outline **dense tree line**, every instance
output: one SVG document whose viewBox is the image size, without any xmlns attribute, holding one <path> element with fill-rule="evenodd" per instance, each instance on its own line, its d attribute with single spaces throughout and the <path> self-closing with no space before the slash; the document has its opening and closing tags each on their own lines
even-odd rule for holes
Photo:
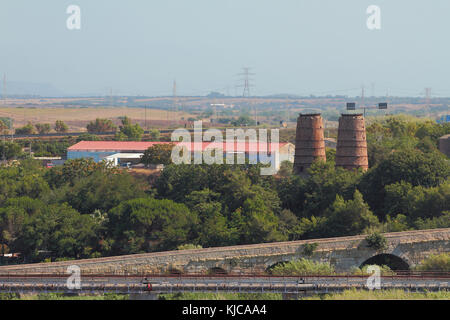
<svg viewBox="0 0 450 320">
<path fill-rule="evenodd" d="M 429 123 L 411 124 L 407 121 L 394 119 L 400 123 L 378 122 L 368 127 L 369 155 L 373 164 L 368 171 L 349 171 L 335 166 L 331 156 L 326 163 L 317 162 L 310 169 L 308 178 L 293 176 L 286 163 L 281 175 L 261 177 L 259 165 L 167 165 L 152 185 L 125 172 L 102 163 L 81 159 L 68 161 L 62 166 L 46 169 L 31 160 L 24 160 L 0 168 L 0 244 L 3 251 L 20 252 L 24 261 L 40 261 L 49 256 L 53 259 L 84 258 L 175 249 L 187 244 L 205 247 L 361 234 L 427 228 L 450 227 L 450 161 L 436 149 L 437 138 L 449 127 Z"/>
</svg>

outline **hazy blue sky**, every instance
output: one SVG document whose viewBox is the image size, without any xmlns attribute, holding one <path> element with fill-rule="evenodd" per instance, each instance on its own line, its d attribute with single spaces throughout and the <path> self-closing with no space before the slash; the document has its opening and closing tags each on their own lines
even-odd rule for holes
<svg viewBox="0 0 450 320">
<path fill-rule="evenodd" d="M 319 94 L 324 93 L 358 95 L 362 84 L 366 85 L 367 95 L 371 94 L 373 82 L 376 95 L 385 95 L 388 87 L 393 95 L 418 95 L 427 87 L 432 87 L 435 94 L 450 96 L 449 78 L 450 74 L 450 0 L 270 0 L 79 0 L 75 1 L 51 0 L 2 0 L 0 4 L 0 74 L 6 73 L 10 81 L 50 83 L 67 94 L 97 93 L 105 94 L 111 86 L 116 94 L 171 95 L 173 79 L 177 81 L 179 95 L 205 94 L 213 89 L 234 94 L 238 78 L 237 74 L 243 66 L 250 66 L 256 74 L 252 93 L 260 95 L 276 93 Z M 81 6 L 82 30 L 70 31 L 66 28 L 66 9 L 71 3 Z M 366 8 L 372 4 L 381 6 L 381 30 L 368 30 Z"/>
</svg>

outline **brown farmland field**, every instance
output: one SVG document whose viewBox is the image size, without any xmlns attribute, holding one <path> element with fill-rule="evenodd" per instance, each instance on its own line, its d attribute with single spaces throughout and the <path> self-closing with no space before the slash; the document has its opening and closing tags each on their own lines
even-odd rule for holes
<svg viewBox="0 0 450 320">
<path fill-rule="evenodd" d="M 145 119 L 147 119 L 147 127 L 164 127 L 184 123 L 181 118 L 188 119 L 191 115 L 187 113 L 153 109 L 136 108 L 118 107 L 58 107 L 0 107 L 0 117 L 8 117 L 13 119 L 15 128 L 20 127 L 29 122 L 33 124 L 42 123 L 49 123 L 53 126 L 56 120 L 63 120 L 69 127 L 69 131 L 77 132 L 86 131 L 86 125 L 97 118 L 105 118 L 110 119 L 117 124 L 121 123 L 119 117 L 127 116 L 142 126 L 145 126 Z"/>
</svg>

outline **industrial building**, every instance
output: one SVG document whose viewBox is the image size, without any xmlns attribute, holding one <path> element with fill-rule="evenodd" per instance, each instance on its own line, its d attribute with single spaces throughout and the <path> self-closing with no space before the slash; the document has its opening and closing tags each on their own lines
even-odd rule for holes
<svg viewBox="0 0 450 320">
<path fill-rule="evenodd" d="M 146 142 L 124 141 L 81 141 L 67 149 L 67 159 L 90 158 L 97 162 L 104 160 L 112 162 L 115 166 L 124 163 L 139 163 L 144 152 L 149 148 L 158 144 L 170 144 L 173 142 Z M 224 157 L 229 153 L 237 154 L 241 153 L 245 155 L 245 159 L 252 161 L 259 161 L 258 151 L 260 151 L 260 147 L 258 143 L 250 142 L 246 141 L 241 143 L 236 142 L 231 150 L 226 143 L 213 143 L 209 142 L 193 143 L 176 142 L 172 144 L 185 146 L 192 153 L 203 152 L 209 149 L 218 149 L 224 151 Z M 268 151 L 275 150 L 278 146 L 279 160 L 275 168 L 279 168 L 281 162 L 286 161 L 294 162 L 295 146 L 291 143 L 280 143 L 278 144 L 272 143 L 267 145 Z"/>
<path fill-rule="evenodd" d="M 320 114 L 300 114 L 297 121 L 294 167 L 294 173 L 301 175 L 306 175 L 306 171 L 314 161 L 321 160 L 326 161 L 326 154 L 324 138 L 324 130 L 322 118 Z"/>
<path fill-rule="evenodd" d="M 119 154 L 129 162 L 134 159 L 132 162 L 138 161 L 142 155 L 147 149 L 156 144 L 167 144 L 170 142 L 146 142 L 124 141 L 81 141 L 67 149 L 67 159 L 92 158 L 95 162 L 99 162 L 103 160 L 113 160 L 116 164 L 120 164 Z"/>
<path fill-rule="evenodd" d="M 362 114 L 342 114 L 339 120 L 338 136 L 336 154 L 336 166 L 340 166 L 349 169 L 356 169 L 361 168 L 364 170 L 368 170 L 368 159 L 366 135 L 365 121 Z"/>
<path fill-rule="evenodd" d="M 342 114 L 339 120 L 338 135 L 336 146 L 336 156 L 335 161 L 337 167 L 342 167 L 349 170 L 361 168 L 364 170 L 368 170 L 368 160 L 366 134 L 365 122 L 362 114 Z M 297 121 L 296 141 L 295 150 L 294 173 L 301 176 L 307 176 L 307 170 L 313 162 L 319 160 L 326 161 L 326 144 L 332 147 L 335 141 L 330 140 L 325 143 L 323 122 L 320 114 L 300 114 Z M 444 139 L 442 144 L 445 145 Z"/>
</svg>

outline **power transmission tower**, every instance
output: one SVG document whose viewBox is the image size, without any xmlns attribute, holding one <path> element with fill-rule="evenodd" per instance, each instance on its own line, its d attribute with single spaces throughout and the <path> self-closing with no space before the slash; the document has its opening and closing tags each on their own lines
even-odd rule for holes
<svg viewBox="0 0 450 320">
<path fill-rule="evenodd" d="M 242 68 L 243 72 L 237 75 L 243 77 L 239 80 L 243 81 L 243 84 L 238 87 L 243 87 L 243 97 L 250 97 L 250 88 L 254 86 L 250 82 L 254 79 L 251 79 L 251 76 L 254 76 L 255 74 L 250 72 L 251 68 L 247 67 L 243 67 L 245 68 Z"/>
</svg>

